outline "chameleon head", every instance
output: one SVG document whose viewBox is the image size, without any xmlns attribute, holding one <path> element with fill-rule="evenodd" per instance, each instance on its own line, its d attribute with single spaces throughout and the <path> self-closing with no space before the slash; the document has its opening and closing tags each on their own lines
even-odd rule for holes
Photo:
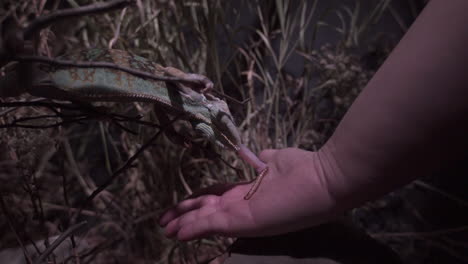
<svg viewBox="0 0 468 264">
<path fill-rule="evenodd" d="M 209 109 L 210 114 L 210 118 L 211 124 L 207 124 L 201 123 L 194 127 L 201 132 L 206 135 L 208 133 L 213 134 L 208 138 L 212 138 L 218 145 L 227 146 L 233 150 L 237 151 L 241 143 L 241 139 L 239 131 L 230 112 L 226 102 L 216 97 L 210 96 L 210 99 L 207 99 L 206 107 Z"/>
</svg>

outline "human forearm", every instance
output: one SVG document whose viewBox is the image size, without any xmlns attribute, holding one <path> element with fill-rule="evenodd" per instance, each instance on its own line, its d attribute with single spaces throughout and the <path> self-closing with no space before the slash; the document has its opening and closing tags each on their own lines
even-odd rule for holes
<svg viewBox="0 0 468 264">
<path fill-rule="evenodd" d="M 465 149 L 467 144 L 468 88 L 468 75 L 465 64 L 468 58 L 468 18 L 465 13 L 468 8 L 468 1 L 460 0 L 443 1 L 439 0 L 432 0 L 352 106 L 329 141 L 321 150 L 321 154 L 327 162 L 329 179 L 329 189 L 340 205 L 347 208 L 355 206 L 366 200 L 372 199 L 433 170 Z"/>
<path fill-rule="evenodd" d="M 166 227 L 166 234 L 182 240 L 188 240 L 214 234 L 230 236 L 265 236 L 283 233 L 322 223 L 363 202 L 377 197 L 435 168 L 466 148 L 468 138 L 466 117 L 468 113 L 468 73 L 463 61 L 468 59 L 468 19 L 463 12 L 468 9 L 468 0 L 432 0 L 395 50 L 364 90 L 350 109 L 329 141 L 316 153 L 298 149 L 264 150 L 260 155 L 260 161 L 256 161 L 250 153 L 246 157 L 251 164 L 267 163 L 269 170 L 256 194 L 249 200 L 242 199 L 252 184 L 240 184 L 227 186 L 222 190 L 210 187 L 198 195 L 180 203 L 163 215 L 159 224 Z"/>
</svg>

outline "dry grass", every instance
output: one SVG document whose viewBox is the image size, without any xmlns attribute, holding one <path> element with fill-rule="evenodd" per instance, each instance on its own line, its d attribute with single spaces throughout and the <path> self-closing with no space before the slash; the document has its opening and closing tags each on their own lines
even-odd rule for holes
<svg viewBox="0 0 468 264">
<path fill-rule="evenodd" d="M 246 143 L 256 152 L 266 148 L 299 147 L 315 151 L 323 144 L 355 97 L 373 73 L 364 67 L 361 59 L 348 51 L 358 45 L 369 27 L 380 18 L 390 1 L 377 2 L 373 14 L 361 20 L 360 6 L 336 8 L 326 14 L 310 1 L 270 1 L 262 5 L 253 1 L 186 1 L 172 0 L 166 1 L 138 0 L 136 6 L 99 16 L 85 17 L 56 25 L 43 33 L 40 49 L 43 54 L 54 55 L 79 48 L 108 47 L 127 50 L 165 65 L 171 65 L 186 71 L 205 74 L 215 82 L 217 90 L 240 101 L 250 99 L 245 105 L 228 100 Z M 90 223 L 85 231 L 74 236 L 74 247 L 69 262 L 84 263 L 195 263 L 224 251 L 231 239 L 215 238 L 186 243 L 179 243 L 166 239 L 156 221 L 162 210 L 182 199 L 196 189 L 218 183 L 248 180 L 254 176 L 254 171 L 244 166 L 232 153 L 212 147 L 201 139 L 195 138 L 196 145 L 188 149 L 172 144 L 162 135 L 139 156 L 138 160 L 87 206 L 78 219 L 72 217 L 85 197 L 89 195 L 159 130 L 129 122 L 126 126 L 138 134 L 134 135 L 105 120 L 92 120 L 51 129 L 30 129 L 12 128 L 0 130 L 0 176 L 3 182 L 1 192 L 8 216 L 0 220 L 3 233 L 0 248 L 18 246 L 20 241 L 25 244 L 59 234 L 77 220 L 86 219 Z M 59 7 L 54 0 L 5 1 L 0 12 L 0 19 L 15 13 L 20 22 L 25 24 L 26 14 L 40 14 Z M 342 25 L 334 29 L 342 35 L 342 41 L 316 49 L 310 35 L 329 25 L 316 19 L 327 14 L 339 17 Z M 155 121 L 151 105 L 140 103 L 127 104 L 107 103 L 101 105 L 114 112 L 131 116 L 140 115 L 147 121 Z M 16 108 L 7 114 L 0 107 L 1 123 L 7 123 L 16 118 L 50 113 L 46 108 Z M 304 69 L 300 74 L 288 74 L 287 65 L 293 55 L 303 59 Z M 64 6 L 80 6 L 93 1 L 61 0 Z M 255 27 L 242 25 L 245 13 L 253 14 Z M 242 170 L 240 174 L 225 164 L 223 160 Z M 176 128 L 184 131 L 185 125 L 178 121 Z"/>
</svg>

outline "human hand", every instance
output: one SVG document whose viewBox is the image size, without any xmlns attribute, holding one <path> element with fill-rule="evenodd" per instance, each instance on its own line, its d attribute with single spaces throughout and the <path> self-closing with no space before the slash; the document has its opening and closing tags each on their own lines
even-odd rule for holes
<svg viewBox="0 0 468 264">
<path fill-rule="evenodd" d="M 160 225 L 165 227 L 165 232 L 168 237 L 174 237 L 182 241 L 195 239 L 217 234 L 225 236 L 246 237 L 274 235 L 297 230 L 323 222 L 330 214 L 330 210 L 333 209 L 334 202 L 327 190 L 327 182 L 318 152 L 310 152 L 294 148 L 278 150 L 265 150 L 260 155 L 260 159 L 268 164 L 269 170 L 260 187 L 250 200 L 243 199 L 253 183 L 248 183 L 212 186 L 205 189 L 188 199 L 181 202 L 166 212 L 160 219 Z"/>
</svg>

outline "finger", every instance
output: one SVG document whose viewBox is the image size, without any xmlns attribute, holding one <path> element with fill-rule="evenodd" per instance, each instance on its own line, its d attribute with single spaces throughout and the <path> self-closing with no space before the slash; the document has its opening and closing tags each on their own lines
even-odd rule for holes
<svg viewBox="0 0 468 264">
<path fill-rule="evenodd" d="M 197 210 L 191 211 L 175 219 L 168 224 L 165 230 L 165 235 L 168 237 L 172 237 L 176 235 L 181 228 L 192 223 L 201 219 L 216 212 L 217 208 L 214 206 L 206 206 Z"/>
<path fill-rule="evenodd" d="M 225 231 L 229 230 L 229 226 L 231 225 L 231 220 L 227 214 L 221 211 L 216 212 L 208 215 L 191 223 L 181 227 L 177 234 L 177 239 L 181 241 L 185 241 L 202 238 L 215 234 L 227 235 Z"/>
<path fill-rule="evenodd" d="M 197 209 L 207 205 L 214 205 L 219 201 L 219 197 L 214 195 L 206 195 L 202 196 L 192 199 L 188 199 L 183 201 L 179 203 L 174 207 L 165 212 L 158 223 L 162 226 L 166 225 L 171 221 L 181 215 L 189 211 Z"/>
<path fill-rule="evenodd" d="M 264 149 L 259 155 L 260 160 L 261 160 L 266 163 L 268 163 L 273 157 L 278 150 L 274 149 Z"/>
</svg>

